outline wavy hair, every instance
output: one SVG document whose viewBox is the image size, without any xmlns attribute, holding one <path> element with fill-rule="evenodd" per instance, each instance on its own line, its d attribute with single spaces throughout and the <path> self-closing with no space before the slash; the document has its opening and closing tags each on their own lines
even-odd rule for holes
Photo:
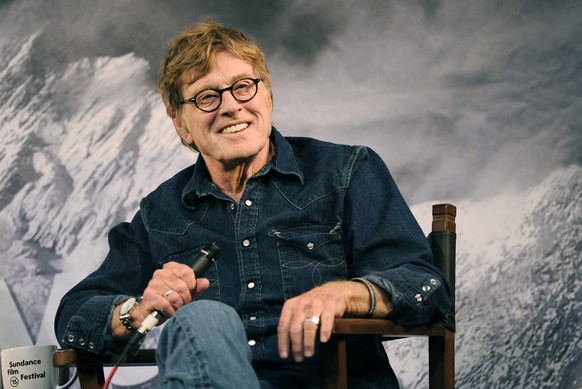
<svg viewBox="0 0 582 389">
<path fill-rule="evenodd" d="M 223 50 L 250 63 L 267 88 L 271 90 L 272 77 L 267 67 L 264 53 L 257 45 L 252 42 L 248 36 L 237 30 L 226 27 L 217 22 L 211 21 L 205 21 L 196 24 L 186 29 L 172 40 L 170 49 L 161 63 L 160 76 L 158 83 L 158 90 L 162 96 L 168 115 L 173 118 L 181 109 L 181 102 L 184 98 L 182 94 L 182 86 L 186 83 L 190 84 L 207 73 L 216 53 Z"/>
</svg>

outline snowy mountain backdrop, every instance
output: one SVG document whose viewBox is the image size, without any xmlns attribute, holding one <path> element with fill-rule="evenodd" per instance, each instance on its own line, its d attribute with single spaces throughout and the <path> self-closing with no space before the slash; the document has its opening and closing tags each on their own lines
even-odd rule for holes
<svg viewBox="0 0 582 389">
<path fill-rule="evenodd" d="M 457 232 L 456 305 L 457 318 L 456 353 L 456 384 L 458 388 L 545 388 L 582 389 L 582 341 L 580 327 L 582 320 L 582 279 L 579 274 L 582 263 L 582 166 L 572 166 L 554 172 L 542 183 L 519 196 L 500 196 L 477 202 L 458 202 Z M 392 360 L 400 367 L 400 376 L 408 389 L 427 387 L 427 375 L 418 375 L 418 359 L 423 357 L 413 346 L 421 344 L 426 348 L 426 342 L 415 340 L 393 352 L 390 341 L 387 346 Z M 430 203 L 415 205 L 413 210 L 422 226 L 430 230 Z"/>
<path fill-rule="evenodd" d="M 53 332 L 54 313 L 62 294 L 99 264 L 107 252 L 107 229 L 133 215 L 141 198 L 169 176 L 194 161 L 197 156 L 183 147 L 166 115 L 152 79 L 165 41 L 187 24 L 208 15 L 252 33 L 266 50 L 275 79 L 275 124 L 284 134 L 313 136 L 342 143 L 370 145 L 384 157 L 423 228 L 429 231 L 431 203 L 449 201 L 458 206 L 457 293 L 457 388 L 582 388 L 581 289 L 582 231 L 582 76 L 582 48 L 579 43 L 581 3 L 567 0 L 550 5 L 509 0 L 495 7 L 476 3 L 469 7 L 460 0 L 426 1 L 347 1 L 331 9 L 326 1 L 237 4 L 179 1 L 161 4 L 154 1 L 75 5 L 62 0 L 0 1 L 0 179 L 0 348 L 56 342 Z M 427 388 L 424 340 L 389 341 L 386 347 L 404 388 Z M 155 379 L 144 385 L 155 372 L 118 374 L 117 385 L 156 388 Z"/>
</svg>

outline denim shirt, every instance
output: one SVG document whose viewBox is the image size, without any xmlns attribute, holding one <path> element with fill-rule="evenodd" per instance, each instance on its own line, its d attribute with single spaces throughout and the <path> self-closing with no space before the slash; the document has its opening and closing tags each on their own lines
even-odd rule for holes
<svg viewBox="0 0 582 389">
<path fill-rule="evenodd" d="M 205 275 L 211 282 L 210 288 L 199 298 L 218 300 L 235 308 L 243 321 L 256 363 L 283 364 L 277 353 L 277 328 L 279 316 L 284 301 L 332 280 L 347 280 L 358 276 L 365 277 L 377 285 L 390 296 L 393 307 L 391 318 L 399 324 L 411 325 L 438 320 L 445 315 L 451 304 L 450 289 L 437 269 L 432 266 L 432 255 L 426 239 L 398 190 L 385 164 L 377 154 L 367 147 L 339 145 L 302 137 L 283 137 L 274 127 L 271 136 L 277 153 L 261 170 L 248 180 L 239 204 L 223 193 L 212 183 L 202 158 L 161 185 L 141 201 L 139 210 L 131 222 L 119 224 L 109 232 L 110 251 L 101 266 L 64 296 L 57 313 L 55 328 L 61 345 L 108 355 L 119 355 L 123 346 L 110 337 L 113 307 L 130 296 L 140 296 L 155 271 L 168 261 L 186 262 L 206 244 L 214 242 L 221 248 L 221 254 Z M 350 354 L 365 369 L 387 365 L 380 342 L 361 340 Z M 307 361 L 317 362 L 317 357 Z"/>
</svg>

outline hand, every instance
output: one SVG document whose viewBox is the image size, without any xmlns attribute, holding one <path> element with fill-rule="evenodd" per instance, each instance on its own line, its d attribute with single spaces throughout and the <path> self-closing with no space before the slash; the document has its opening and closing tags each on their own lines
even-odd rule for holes
<svg viewBox="0 0 582 389">
<path fill-rule="evenodd" d="M 320 333 L 319 340 L 323 343 L 327 342 L 331 336 L 334 319 L 342 316 L 348 308 L 348 296 L 346 292 L 352 282 L 344 281 L 338 281 L 325 284 L 286 301 L 281 312 L 278 328 L 278 349 L 281 358 L 286 359 L 289 355 L 289 344 L 295 360 L 300 363 L 304 357 L 311 357 L 314 353 L 317 330 L 320 326 Z M 319 317 L 319 325 L 307 319 L 308 317 Z"/>
<path fill-rule="evenodd" d="M 194 274 L 191 267 L 175 262 L 169 262 L 164 264 L 163 268 L 155 271 L 143 294 L 143 298 L 139 305 L 133 310 L 131 315 L 134 323 L 138 324 L 142 322 L 145 317 L 155 310 L 159 311 L 167 318 L 172 317 L 175 313 L 177 309 L 192 301 L 195 296 L 205 291 L 209 286 L 209 280 L 204 278 L 197 279 Z"/>
</svg>

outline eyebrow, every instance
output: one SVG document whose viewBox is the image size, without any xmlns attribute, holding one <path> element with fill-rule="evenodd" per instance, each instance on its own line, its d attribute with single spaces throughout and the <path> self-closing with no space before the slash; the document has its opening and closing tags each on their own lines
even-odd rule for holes
<svg viewBox="0 0 582 389">
<path fill-rule="evenodd" d="M 240 73 L 235 75 L 228 78 L 228 86 L 230 86 L 235 83 L 235 82 L 244 78 L 255 78 L 255 76 L 251 74 L 244 72 L 246 73 Z M 221 89 L 213 83 L 208 82 L 203 84 L 193 92 L 194 95 L 200 92 L 201 91 L 210 89 L 217 90 Z M 195 80 L 194 82 L 190 84 L 190 86 L 194 84 Z"/>
</svg>

